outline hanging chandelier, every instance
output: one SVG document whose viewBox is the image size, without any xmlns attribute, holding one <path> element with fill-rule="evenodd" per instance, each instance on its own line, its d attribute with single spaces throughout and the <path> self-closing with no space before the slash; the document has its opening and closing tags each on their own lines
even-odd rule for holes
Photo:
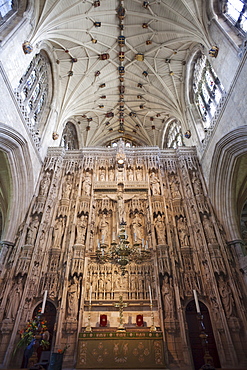
<svg viewBox="0 0 247 370">
<path fill-rule="evenodd" d="M 144 241 L 140 243 L 135 242 L 132 246 L 128 240 L 128 236 L 125 228 L 126 224 L 123 220 L 120 225 L 120 228 L 118 236 L 119 241 L 117 243 L 114 239 L 110 246 L 103 241 L 98 243 L 96 255 L 97 262 L 103 264 L 109 262 L 117 266 L 121 269 L 122 275 L 125 275 L 127 265 L 133 262 L 137 264 L 141 264 L 144 263 L 151 258 L 151 252 L 148 247 L 148 241 L 144 246 Z"/>
</svg>

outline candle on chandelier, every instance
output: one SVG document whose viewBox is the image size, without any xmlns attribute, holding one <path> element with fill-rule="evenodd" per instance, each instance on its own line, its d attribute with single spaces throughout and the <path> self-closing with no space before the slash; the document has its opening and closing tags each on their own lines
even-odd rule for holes
<svg viewBox="0 0 247 370">
<path fill-rule="evenodd" d="M 45 289 L 43 300 L 41 312 L 41 314 L 43 314 L 45 310 L 46 301 L 47 299 L 47 295 L 48 291 L 46 290 Z"/>
<path fill-rule="evenodd" d="M 197 291 L 195 290 L 193 290 L 194 297 L 196 306 L 196 309 L 197 313 L 200 313 L 199 301 L 198 300 Z"/>
<path fill-rule="evenodd" d="M 151 288 L 149 284 L 149 288 L 150 302 L 151 307 L 152 305 L 152 299 Z"/>
<path fill-rule="evenodd" d="M 136 233 L 134 233 L 134 240 L 136 243 L 137 240 Z"/>
</svg>

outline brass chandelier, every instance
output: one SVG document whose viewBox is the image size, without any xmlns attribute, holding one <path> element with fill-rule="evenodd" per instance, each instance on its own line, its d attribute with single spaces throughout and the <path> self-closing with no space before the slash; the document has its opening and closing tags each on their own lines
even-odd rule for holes
<svg viewBox="0 0 247 370">
<path fill-rule="evenodd" d="M 113 241 L 110 246 L 103 241 L 98 243 L 96 255 L 97 262 L 103 264 L 109 262 L 117 266 L 121 269 L 122 275 L 125 275 L 126 271 L 126 267 L 129 263 L 133 262 L 137 264 L 141 264 L 144 263 L 151 258 L 151 252 L 148 248 L 148 244 L 144 245 L 144 243 L 139 243 L 135 242 L 132 246 L 128 240 L 128 236 L 125 228 L 126 224 L 123 220 L 120 225 L 120 228 L 118 236 L 119 242 Z"/>
</svg>

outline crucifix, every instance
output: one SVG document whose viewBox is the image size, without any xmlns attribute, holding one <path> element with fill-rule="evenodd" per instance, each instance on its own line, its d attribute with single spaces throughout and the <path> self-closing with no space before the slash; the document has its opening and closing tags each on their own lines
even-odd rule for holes
<svg viewBox="0 0 247 370">
<path fill-rule="evenodd" d="M 119 312 L 120 324 L 118 328 L 118 331 L 125 331 L 123 319 L 123 308 L 128 306 L 128 303 L 123 303 L 123 298 L 121 295 L 119 298 L 119 303 L 114 303 L 114 306 L 118 308 L 119 308 Z"/>
</svg>

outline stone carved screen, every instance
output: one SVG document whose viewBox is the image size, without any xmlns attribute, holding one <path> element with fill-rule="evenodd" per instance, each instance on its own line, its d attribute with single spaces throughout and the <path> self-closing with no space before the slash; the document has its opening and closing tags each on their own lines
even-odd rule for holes
<svg viewBox="0 0 247 370">
<path fill-rule="evenodd" d="M 37 304 L 42 302 L 44 291 L 48 291 L 48 300 L 58 308 L 55 348 L 70 345 L 63 360 L 68 364 L 72 361 L 77 344 L 78 333 L 83 332 L 90 326 L 94 332 L 100 329 L 100 315 L 107 315 L 106 331 L 116 331 L 120 324 L 127 330 L 140 330 L 149 331 L 153 326 L 163 334 L 166 359 L 169 364 L 182 363 L 190 366 L 190 357 L 182 350 L 188 341 L 186 334 L 185 307 L 193 298 L 193 290 L 197 291 L 199 298 L 208 306 L 220 357 L 227 358 L 227 363 L 234 363 L 234 351 L 238 350 L 246 323 L 243 306 L 242 292 L 244 288 L 231 250 L 226 244 L 224 231 L 218 221 L 211 206 L 197 157 L 194 149 L 185 148 L 162 150 L 151 148 L 125 148 L 119 142 L 116 148 L 96 148 L 67 152 L 62 148 L 50 149 L 44 163 L 36 193 L 25 221 L 19 228 L 14 246 L 2 243 L 0 263 L 2 273 L 1 292 L 1 357 L 15 340 L 13 334 L 23 327 Z M 104 244 L 104 253 L 110 250 L 113 242 L 117 241 L 122 220 L 125 224 L 126 239 L 132 249 L 135 244 L 150 253 L 150 259 L 143 261 L 132 260 L 126 266 L 124 275 L 119 265 L 109 260 L 97 259 L 98 246 Z M 137 328 L 136 315 L 143 315 L 143 326 Z M 226 341 L 225 332 L 231 333 Z M 119 157 L 125 162 L 118 164 Z"/>
</svg>

